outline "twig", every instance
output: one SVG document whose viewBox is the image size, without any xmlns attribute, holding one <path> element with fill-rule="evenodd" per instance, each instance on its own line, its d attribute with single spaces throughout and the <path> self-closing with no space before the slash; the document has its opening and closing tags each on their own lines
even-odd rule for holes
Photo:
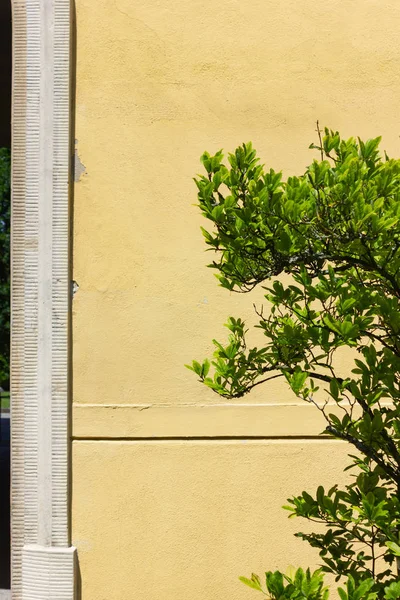
<svg viewBox="0 0 400 600">
<path fill-rule="evenodd" d="M 318 130 L 316 130 L 318 134 L 320 144 L 321 160 L 322 161 L 324 160 L 324 156 L 322 138 L 321 131 L 319 126 L 319 122 L 318 119 L 316 123 L 317 129 Z"/>
</svg>

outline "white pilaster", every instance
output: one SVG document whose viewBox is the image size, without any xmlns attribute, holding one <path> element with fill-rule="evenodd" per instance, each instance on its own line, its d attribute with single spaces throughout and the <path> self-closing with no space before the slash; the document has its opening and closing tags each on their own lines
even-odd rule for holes
<svg viewBox="0 0 400 600">
<path fill-rule="evenodd" d="M 74 578 L 75 550 L 70 547 L 69 524 L 69 397 L 68 380 L 69 358 L 69 174 L 70 136 L 70 0 L 13 0 L 13 65 L 12 263 L 11 451 L 12 457 L 12 600 L 72 600 L 74 596 Z"/>
</svg>

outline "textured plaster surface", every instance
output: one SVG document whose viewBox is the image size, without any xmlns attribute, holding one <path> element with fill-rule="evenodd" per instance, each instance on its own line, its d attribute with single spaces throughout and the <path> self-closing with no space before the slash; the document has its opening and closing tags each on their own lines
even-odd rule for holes
<svg viewBox="0 0 400 600">
<path fill-rule="evenodd" d="M 211 354 L 211 338 L 224 339 L 223 323 L 230 314 L 254 322 L 252 303 L 262 301 L 261 290 L 242 297 L 217 288 L 198 226 L 206 224 L 194 206 L 197 198 L 192 177 L 200 171 L 199 157 L 204 150 L 230 149 L 251 139 L 265 164 L 292 174 L 302 170 L 314 157 L 307 145 L 316 140 L 315 120 L 349 135 L 382 136 L 389 155 L 400 155 L 398 116 L 400 99 L 400 3 L 386 0 L 334 0 L 328 5 L 310 0 L 213 1 L 77 0 L 77 58 L 76 134 L 87 173 L 75 186 L 74 223 L 74 276 L 80 287 L 73 301 L 74 378 L 73 539 L 79 550 L 84 600 L 252 598 L 255 594 L 238 584 L 237 575 L 316 560 L 305 545 L 289 535 L 303 524 L 288 521 L 280 507 L 289 495 L 321 483 L 334 484 L 341 476 L 345 447 L 330 441 L 288 440 L 286 436 L 311 436 L 319 432 L 323 423 L 292 404 L 298 402 L 278 379 L 234 406 L 213 407 L 218 401 L 182 364 Z M 261 434 L 283 438 L 279 441 L 190 439 L 194 437 L 233 436 L 250 437 Z M 342 366 L 348 368 L 348 356 L 341 356 Z"/>
<path fill-rule="evenodd" d="M 243 141 L 252 140 L 266 165 L 284 169 L 286 174 L 301 170 L 314 157 L 308 143 L 316 140 L 315 119 L 348 135 L 373 136 L 382 134 L 389 154 L 400 154 L 398 118 L 400 91 L 398 31 L 400 27 L 400 3 L 384 0 L 335 0 L 327 5 L 309 0 L 268 1 L 204 0 L 183 1 L 77 0 L 78 45 L 76 122 L 79 150 L 88 173 L 75 188 L 75 277 L 81 287 L 74 303 L 75 401 L 93 403 L 196 403 L 210 394 L 194 384 L 193 376 L 181 366 L 186 362 L 210 354 L 212 337 L 224 337 L 223 323 L 230 314 L 254 320 L 251 301 L 262 302 L 261 290 L 250 296 L 238 296 L 217 288 L 212 272 L 204 267 L 210 260 L 198 228 L 203 220 L 195 207 L 196 197 L 192 176 L 200 171 L 199 156 L 205 150 L 232 149 Z M 285 385 L 278 382 L 253 395 L 252 401 L 278 401 L 288 397 Z"/>
<path fill-rule="evenodd" d="M 316 561 L 316 555 L 305 543 L 292 537 L 294 533 L 308 525 L 288 518 L 282 507 L 290 493 L 299 493 L 304 489 L 313 490 L 319 483 L 330 486 L 344 478 L 340 468 L 344 459 L 345 445 L 339 442 L 273 442 L 261 441 L 171 442 L 75 442 L 74 451 L 73 542 L 79 549 L 83 600 L 156 600 L 161 597 L 170 600 L 183 600 L 189 596 L 194 600 L 219 600 L 223 598 L 251 600 L 255 595 L 238 581 L 238 575 L 250 575 L 253 571 L 261 574 L 267 569 L 285 568 L 290 564 L 305 566 Z"/>
</svg>

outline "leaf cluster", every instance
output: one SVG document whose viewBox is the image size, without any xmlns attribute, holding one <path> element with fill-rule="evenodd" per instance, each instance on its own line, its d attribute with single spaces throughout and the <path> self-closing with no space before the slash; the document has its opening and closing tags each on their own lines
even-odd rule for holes
<svg viewBox="0 0 400 600">
<path fill-rule="evenodd" d="M 269 600 L 329 600 L 329 589 L 325 586 L 323 573 L 320 568 L 312 573 L 309 568 L 305 571 L 299 567 L 292 575 L 284 574 L 279 571 L 269 571 L 265 573 L 265 584 L 263 585 L 259 576 L 253 573 L 250 578 L 239 577 L 240 581 L 249 587 L 261 592 Z M 378 596 L 373 590 L 374 586 L 374 578 L 367 578 L 358 583 L 349 574 L 345 588 L 341 587 L 337 589 L 340 600 L 376 600 Z M 382 599 L 387 600 L 397 600 L 400 596 L 400 582 L 393 582 L 384 588 Z"/>
<path fill-rule="evenodd" d="M 246 585 L 261 592 L 272 600 L 298 600 L 302 599 L 313 600 L 327 600 L 329 595 L 328 589 L 324 586 L 323 575 L 320 569 L 311 573 L 310 569 L 304 570 L 299 568 L 292 574 L 283 574 L 278 571 L 273 572 L 271 571 L 265 573 L 265 585 L 263 586 L 259 576 L 253 573 L 250 579 L 245 577 L 238 578 Z"/>
</svg>

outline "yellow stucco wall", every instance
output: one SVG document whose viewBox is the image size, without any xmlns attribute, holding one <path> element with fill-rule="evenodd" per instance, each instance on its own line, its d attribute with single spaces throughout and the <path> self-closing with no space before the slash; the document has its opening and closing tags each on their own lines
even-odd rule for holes
<svg viewBox="0 0 400 600">
<path fill-rule="evenodd" d="M 215 600 L 226 598 L 233 600 L 257 600 L 257 594 L 243 586 L 238 580 L 239 575 L 250 576 L 251 572 L 263 573 L 266 569 L 286 569 L 288 565 L 316 564 L 316 554 L 303 542 L 294 538 L 293 532 L 310 528 L 288 518 L 280 506 L 285 503 L 290 490 L 302 491 L 305 477 L 312 487 L 319 482 L 328 486 L 337 479 L 334 457 L 340 463 L 346 447 L 341 442 L 243 440 L 244 441 L 195 441 L 147 442 L 83 441 L 75 445 L 74 464 L 76 475 L 73 521 L 75 534 L 74 541 L 78 546 L 83 585 L 83 599 L 116 600 L 156 600 L 161 597 L 170 599 Z"/>
<path fill-rule="evenodd" d="M 249 296 L 230 295 L 216 286 L 201 237 L 193 175 L 200 170 L 199 157 L 204 150 L 232 149 L 243 141 L 252 140 L 264 163 L 293 174 L 313 159 L 307 145 L 315 139 L 315 119 L 348 135 L 382 136 L 389 154 L 400 154 L 398 119 L 400 91 L 400 3 L 386 0 L 332 0 L 329 4 L 312 0 L 189 0 L 77 0 L 77 66 L 76 133 L 80 178 L 74 189 L 74 278 L 79 286 L 73 302 L 74 441 L 73 446 L 73 538 L 80 555 L 83 600 L 104 600 L 254 597 L 236 579 L 239 574 L 311 560 L 310 550 L 288 534 L 301 524 L 289 522 L 280 507 L 290 493 L 339 479 L 344 447 L 333 442 L 301 439 L 316 434 L 323 426 L 312 408 L 299 406 L 282 383 L 274 383 L 233 405 L 220 403 L 182 364 L 210 354 L 212 337 L 224 337 L 223 323 L 230 314 L 254 321 L 251 302 L 262 299 L 261 291 Z M 250 440 L 254 436 L 274 439 Z"/>
</svg>

